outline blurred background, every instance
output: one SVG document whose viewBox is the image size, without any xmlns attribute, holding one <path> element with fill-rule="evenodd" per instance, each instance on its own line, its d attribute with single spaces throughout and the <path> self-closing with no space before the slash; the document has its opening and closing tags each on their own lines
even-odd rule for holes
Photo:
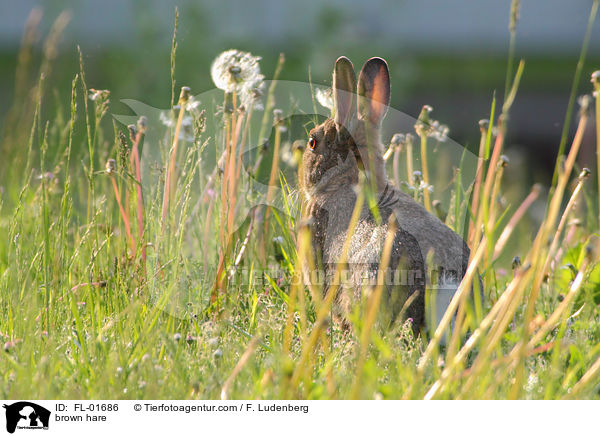
<svg viewBox="0 0 600 436">
<path fill-rule="evenodd" d="M 168 108 L 171 97 L 170 74 L 170 53 L 176 5 L 179 11 L 178 46 L 176 64 L 177 86 L 189 85 L 195 95 L 213 88 L 209 73 L 211 61 L 222 51 L 231 48 L 245 50 L 262 57 L 261 68 L 267 79 L 271 78 L 280 52 L 285 53 L 286 61 L 280 79 L 307 81 L 310 75 L 315 83 L 329 84 L 333 61 L 342 54 L 349 56 L 358 68 L 370 56 L 382 56 L 389 62 L 392 78 L 392 106 L 416 118 L 422 106 L 427 103 L 434 108 L 433 117 L 450 126 L 450 135 L 456 142 L 477 148 L 479 140 L 478 120 L 488 117 L 494 89 L 501 105 L 504 92 L 509 42 L 510 0 L 369 0 L 352 0 L 285 2 L 280 0 L 230 1 L 213 2 L 193 0 L 61 0 L 1 0 L 0 5 L 0 119 L 4 120 L 15 96 L 15 72 L 26 21 L 35 7 L 43 13 L 30 59 L 33 65 L 40 62 L 43 42 L 53 23 L 63 11 L 68 11 L 70 19 L 60 40 L 57 61 L 46 80 L 66 104 L 72 79 L 79 69 L 77 45 L 82 48 L 88 87 L 111 90 L 112 113 L 132 113 L 119 99 L 135 99 L 159 108 Z M 593 0 L 530 0 L 522 2 L 517 27 L 516 60 L 526 59 L 525 71 L 510 120 L 508 150 L 517 165 L 529 167 L 529 181 L 547 182 L 554 162 L 574 74 Z M 595 25 L 578 94 L 591 93 L 590 73 L 600 67 L 600 26 Z M 588 149 L 583 151 L 582 164 L 592 166 L 594 160 L 593 137 L 590 132 Z"/>
</svg>

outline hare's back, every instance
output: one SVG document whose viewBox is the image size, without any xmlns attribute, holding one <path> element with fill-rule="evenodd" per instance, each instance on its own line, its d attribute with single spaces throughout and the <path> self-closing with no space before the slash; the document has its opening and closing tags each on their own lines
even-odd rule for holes
<svg viewBox="0 0 600 436">
<path fill-rule="evenodd" d="M 397 217 L 399 226 L 414 237 L 419 245 L 423 258 L 427 262 L 431 259 L 434 265 L 442 268 L 446 271 L 452 271 L 460 277 L 465 273 L 470 252 L 468 247 L 462 238 L 440 220 L 431 214 L 420 204 L 413 200 L 410 196 L 395 188 L 395 195 L 396 201 L 394 211 Z"/>
</svg>

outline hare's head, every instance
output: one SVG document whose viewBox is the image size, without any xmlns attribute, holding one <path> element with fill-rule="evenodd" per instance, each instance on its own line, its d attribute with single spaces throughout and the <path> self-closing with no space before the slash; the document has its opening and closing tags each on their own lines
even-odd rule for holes
<svg viewBox="0 0 600 436">
<path fill-rule="evenodd" d="M 341 174 L 355 183 L 358 178 L 358 170 L 364 168 L 369 172 L 375 173 L 378 180 L 385 177 L 379 134 L 381 122 L 387 111 L 390 98 L 390 83 L 387 63 L 382 58 L 370 58 L 361 69 L 357 83 L 353 66 L 349 59 L 342 56 L 335 63 L 332 88 L 334 105 L 332 117 L 310 131 L 307 145 L 303 157 L 301 180 L 305 188 L 311 189 L 328 180 L 333 180 L 332 174 Z"/>
</svg>

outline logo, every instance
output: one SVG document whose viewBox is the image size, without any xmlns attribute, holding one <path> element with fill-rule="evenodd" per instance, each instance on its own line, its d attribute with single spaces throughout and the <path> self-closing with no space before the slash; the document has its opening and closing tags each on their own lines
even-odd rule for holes
<svg viewBox="0 0 600 436">
<path fill-rule="evenodd" d="M 6 410 L 6 428 L 9 433 L 14 433 L 16 429 L 42 429 L 47 430 L 49 425 L 50 416 L 51 412 L 43 407 L 31 402 L 22 401 L 14 403 L 11 405 L 2 405 Z"/>
</svg>

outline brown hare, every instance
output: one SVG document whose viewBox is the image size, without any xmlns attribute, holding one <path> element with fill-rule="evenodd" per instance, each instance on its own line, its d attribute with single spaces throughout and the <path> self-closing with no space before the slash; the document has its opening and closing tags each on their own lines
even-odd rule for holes
<svg viewBox="0 0 600 436">
<path fill-rule="evenodd" d="M 301 191 L 303 195 L 303 216 L 311 226 L 314 257 L 325 281 L 322 288 L 327 292 L 347 237 L 351 237 L 345 268 L 349 274 L 348 282 L 341 286 L 336 297 L 336 310 L 343 319 L 353 302 L 360 298 L 365 277 L 374 277 L 378 271 L 383 247 L 388 229 L 390 215 L 396 222 L 391 257 L 387 267 L 383 307 L 387 308 L 390 322 L 397 317 L 409 296 L 417 291 L 403 317 L 412 318 L 415 332 L 423 328 L 434 329 L 443 315 L 466 270 L 469 257 L 469 250 L 463 239 L 409 196 L 390 183 L 387 179 L 380 136 L 381 123 L 387 111 L 390 98 L 390 82 L 387 64 L 382 58 L 372 58 L 364 64 L 357 81 L 352 63 L 344 56 L 336 61 L 333 76 L 334 116 L 310 131 L 299 174 Z M 361 171 L 367 184 L 377 192 L 377 219 L 365 202 L 358 222 L 352 235 L 348 235 L 348 229 L 357 198 L 357 188 Z M 428 300 L 435 305 L 435 314 L 425 313 L 425 289 L 430 293 Z M 305 271 L 305 280 L 310 281 L 314 276 Z"/>
</svg>

